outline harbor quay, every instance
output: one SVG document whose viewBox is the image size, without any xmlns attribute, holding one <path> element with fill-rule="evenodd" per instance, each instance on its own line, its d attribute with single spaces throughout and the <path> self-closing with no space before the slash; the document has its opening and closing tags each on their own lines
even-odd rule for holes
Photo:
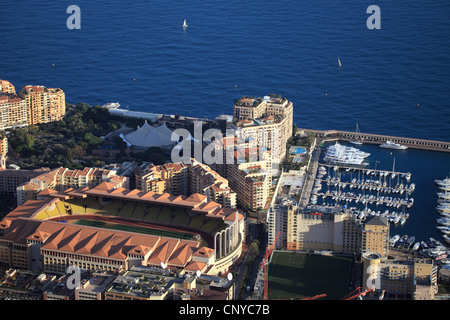
<svg viewBox="0 0 450 320">
<path fill-rule="evenodd" d="M 385 135 L 368 133 L 363 133 L 338 130 L 325 130 L 303 129 L 298 128 L 298 132 L 305 134 L 315 134 L 320 142 L 335 140 L 348 141 L 359 139 L 361 142 L 371 144 L 382 144 L 388 141 L 401 144 L 408 147 L 417 149 L 437 151 L 450 152 L 450 142 L 422 139 L 403 137 Z"/>
</svg>

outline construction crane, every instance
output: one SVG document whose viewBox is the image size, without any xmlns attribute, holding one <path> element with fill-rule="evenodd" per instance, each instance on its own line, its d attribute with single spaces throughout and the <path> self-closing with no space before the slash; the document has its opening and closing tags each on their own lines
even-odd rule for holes
<svg viewBox="0 0 450 320">
<path fill-rule="evenodd" d="M 375 291 L 375 287 L 370 288 L 365 288 L 360 286 L 350 293 L 341 299 L 342 300 L 351 300 L 364 296 L 368 293 L 372 291 Z"/>
<path fill-rule="evenodd" d="M 324 293 L 325 294 L 321 294 L 310 297 L 302 298 L 304 297 L 299 298 L 301 297 L 290 298 L 274 299 L 277 300 L 313 300 L 325 297 L 328 295 Z"/>
<path fill-rule="evenodd" d="M 323 294 L 321 294 L 310 297 L 307 297 L 299 300 L 313 300 L 322 298 L 327 296 L 327 294 L 325 293 Z"/>
<path fill-rule="evenodd" d="M 274 242 L 273 242 L 271 248 L 267 247 L 265 257 L 263 261 L 264 279 L 264 300 L 268 300 L 268 272 L 269 260 L 270 256 L 279 237 L 281 233 L 281 230 L 277 235 Z"/>
</svg>

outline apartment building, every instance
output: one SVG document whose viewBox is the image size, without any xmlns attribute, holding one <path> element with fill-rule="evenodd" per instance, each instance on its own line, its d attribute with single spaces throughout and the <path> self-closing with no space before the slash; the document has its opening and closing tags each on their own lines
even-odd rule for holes
<svg viewBox="0 0 450 320">
<path fill-rule="evenodd" d="M 237 202 L 240 207 L 255 211 L 266 208 L 270 193 L 272 181 L 272 174 L 269 161 L 262 160 L 258 161 L 250 162 L 243 161 L 230 164 L 227 170 L 228 172 L 228 178 L 231 188 L 237 192 Z"/>
<path fill-rule="evenodd" d="M 19 91 L 19 96 L 26 101 L 27 107 L 28 124 L 35 124 L 46 123 L 61 120 L 65 114 L 65 94 L 60 88 L 47 88 L 43 86 L 37 86 L 29 85 L 24 87 Z"/>
<path fill-rule="evenodd" d="M 27 170 L 17 169 L 19 170 L 11 169 L 0 169 L 0 193 L 16 193 L 17 187 L 24 184 L 29 182 L 33 178 L 43 174 L 52 171 L 48 168 L 39 168 L 41 169 Z"/>
<path fill-rule="evenodd" d="M 28 124 L 27 119 L 27 108 L 26 101 L 15 95 L 10 94 L 0 96 L 0 130 L 10 128 L 26 126 Z"/>
<path fill-rule="evenodd" d="M 209 147 L 210 152 L 203 152 L 204 161 L 215 171 L 221 176 L 226 178 L 228 175 L 227 168 L 229 167 L 228 164 L 233 164 L 235 161 L 235 152 L 238 147 L 247 148 L 248 144 L 244 143 L 244 141 L 240 141 L 235 135 L 230 137 L 224 137 L 221 139 L 214 140 L 211 142 L 203 141 L 203 150 Z"/>
<path fill-rule="evenodd" d="M 0 159 L 1 157 L 0 167 L 4 169 L 6 168 L 6 159 L 8 151 L 8 139 L 4 133 L 2 132 L 0 132 Z"/>
<path fill-rule="evenodd" d="M 128 187 L 128 178 L 116 175 L 116 171 L 107 169 L 87 167 L 81 170 L 73 170 L 61 167 L 61 168 L 46 172 L 40 175 L 30 178 L 30 180 L 23 183 L 16 187 L 17 197 L 17 201 L 18 207 L 27 201 L 37 199 L 37 194 L 46 189 L 59 190 L 65 190 L 69 188 L 73 188 L 75 189 L 87 187 L 94 187 L 105 181 L 110 181 L 114 180 L 121 187 Z"/>
<path fill-rule="evenodd" d="M 252 98 L 244 97 L 235 101 L 233 114 L 235 122 L 234 123 L 235 128 L 239 130 L 244 139 L 248 138 L 256 141 L 257 145 L 270 151 L 272 163 L 275 170 L 286 158 L 286 145 L 293 132 L 293 103 L 284 98 L 269 96 L 262 98 Z"/>
<path fill-rule="evenodd" d="M 240 137 L 234 136 L 222 138 L 203 145 L 204 149 L 208 148 L 210 152 L 204 152 L 205 160 L 214 170 L 227 179 L 232 190 L 236 191 L 237 197 L 237 203 L 240 207 L 254 211 L 261 209 L 265 209 L 269 198 L 272 182 L 272 172 L 271 152 L 264 148 L 259 147 L 254 143 L 247 141 L 243 141 Z"/>
<path fill-rule="evenodd" d="M 368 295 L 372 297 L 380 297 L 383 293 L 384 299 L 401 300 L 433 300 L 434 296 L 437 291 L 437 272 L 438 268 L 431 259 L 402 259 L 382 258 L 381 254 L 374 252 L 367 252 L 362 256 L 363 266 L 363 286 L 376 289 Z"/>
<path fill-rule="evenodd" d="M 168 193 L 175 195 L 186 195 L 188 192 L 188 165 L 181 163 L 168 163 L 163 165 L 157 165 L 151 164 L 142 170 L 137 170 L 136 175 L 136 188 L 142 191 L 147 192 L 152 191 L 159 194 Z"/>
<path fill-rule="evenodd" d="M 8 128 L 25 126 L 31 124 L 47 123 L 57 121 L 62 119 L 66 112 L 65 93 L 60 88 L 47 88 L 43 86 L 38 86 L 28 85 L 23 87 L 17 95 L 15 88 L 11 83 L 5 80 L 0 80 L 0 130 Z"/>
<path fill-rule="evenodd" d="M 3 94 L 13 94 L 15 95 L 16 93 L 14 85 L 12 85 L 9 81 L 5 80 L 0 80 L 0 93 Z"/>
<path fill-rule="evenodd" d="M 275 201 L 270 207 L 268 213 L 267 217 L 268 233 L 268 244 L 273 245 L 278 234 L 280 234 L 278 241 L 275 244 L 275 249 L 281 249 L 288 248 L 288 250 L 292 250 L 291 245 L 288 246 L 288 234 L 293 234 L 294 230 L 288 230 L 288 226 L 294 227 L 293 219 L 296 219 L 294 214 L 298 208 L 297 202 L 294 199 L 287 196 L 279 196 Z"/>
<path fill-rule="evenodd" d="M 223 177 L 206 165 L 193 160 L 190 164 L 179 163 L 169 163 L 157 166 L 152 164 L 145 169 L 136 171 L 136 185 L 137 189 L 146 192 L 152 191 L 159 194 L 168 193 L 175 195 L 191 195 L 197 193 L 207 196 L 208 201 L 213 201 L 219 203 L 227 208 L 236 208 L 237 197 L 236 193 L 230 188 L 228 180 Z"/>
<path fill-rule="evenodd" d="M 383 258 L 387 257 L 389 249 L 389 223 L 386 218 L 377 216 L 373 216 L 365 222 L 362 230 L 361 239 L 361 253 L 362 255 L 368 252 L 376 252 L 382 255 Z"/>
<path fill-rule="evenodd" d="M 342 222 L 346 220 L 347 216 L 340 211 L 313 209 L 298 211 L 293 212 L 288 218 L 286 249 L 295 251 L 320 250 L 329 250 L 337 252 L 344 252 L 343 243 L 344 236 L 342 226 Z"/>
<path fill-rule="evenodd" d="M 104 272 L 105 273 L 93 273 L 92 276 L 87 279 L 83 279 L 79 287 L 75 289 L 75 295 L 74 300 L 105 300 L 105 293 L 108 288 L 114 280 L 116 278 L 112 274 Z"/>
<path fill-rule="evenodd" d="M 189 166 L 188 177 L 189 175 L 189 194 L 199 193 L 207 196 L 208 201 L 213 201 L 218 203 L 227 208 L 236 208 L 237 202 L 237 194 L 233 191 L 229 185 L 229 181 L 210 168 L 210 167 L 204 164 L 194 161 L 192 165 Z"/>
</svg>

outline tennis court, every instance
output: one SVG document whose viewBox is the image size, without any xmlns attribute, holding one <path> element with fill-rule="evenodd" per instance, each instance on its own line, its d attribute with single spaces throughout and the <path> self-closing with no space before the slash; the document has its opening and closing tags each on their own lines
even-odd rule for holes
<svg viewBox="0 0 450 320">
<path fill-rule="evenodd" d="M 269 299 L 288 299 L 286 298 L 300 299 L 326 293 L 327 296 L 320 299 L 327 300 L 338 300 L 345 296 L 348 287 L 350 283 L 353 263 L 353 259 L 349 257 L 330 256 L 284 252 L 273 252 L 272 258 L 269 267 Z"/>
</svg>

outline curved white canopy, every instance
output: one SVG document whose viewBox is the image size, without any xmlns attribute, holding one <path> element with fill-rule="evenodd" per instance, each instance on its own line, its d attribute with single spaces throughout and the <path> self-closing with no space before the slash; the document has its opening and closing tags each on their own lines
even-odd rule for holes
<svg viewBox="0 0 450 320">
<path fill-rule="evenodd" d="M 138 127 L 137 130 L 128 134 L 124 137 L 127 142 L 132 145 L 142 147 L 166 146 L 174 144 L 178 142 L 178 140 L 172 142 L 172 131 L 167 127 L 165 123 L 158 127 L 150 126 L 146 120 L 142 127 Z M 175 135 L 174 139 L 179 136 Z"/>
</svg>

